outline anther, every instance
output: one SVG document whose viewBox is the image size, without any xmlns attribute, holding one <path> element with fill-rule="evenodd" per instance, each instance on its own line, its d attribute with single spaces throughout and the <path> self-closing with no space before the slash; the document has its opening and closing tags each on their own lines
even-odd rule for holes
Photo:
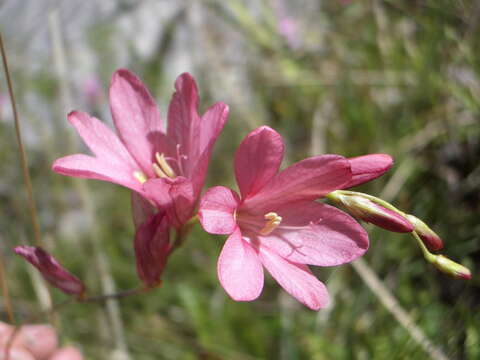
<svg viewBox="0 0 480 360">
<path fill-rule="evenodd" d="M 162 178 L 166 178 L 168 177 L 156 163 L 153 163 L 152 166 L 154 171 L 158 177 Z"/>
<path fill-rule="evenodd" d="M 268 235 L 275 229 L 279 226 L 283 218 L 274 212 L 271 212 L 266 214 L 265 213 L 264 217 L 267 221 L 268 220 L 264 227 L 260 230 L 260 234 L 263 235 Z"/>
<path fill-rule="evenodd" d="M 142 184 L 146 182 L 147 180 L 147 176 L 141 171 L 134 171 L 133 174 L 134 177 Z"/>
<path fill-rule="evenodd" d="M 162 172 L 171 178 L 175 178 L 176 176 L 176 174 L 175 173 L 166 160 L 163 154 L 159 154 L 158 151 L 155 155 L 158 164 L 162 170 Z"/>
</svg>

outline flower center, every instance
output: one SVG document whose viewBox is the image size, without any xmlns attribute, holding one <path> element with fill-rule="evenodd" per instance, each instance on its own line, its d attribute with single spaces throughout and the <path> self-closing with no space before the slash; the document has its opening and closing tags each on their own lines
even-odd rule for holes
<svg viewBox="0 0 480 360">
<path fill-rule="evenodd" d="M 282 220 L 282 216 L 281 218 L 277 213 L 273 212 L 270 212 L 266 214 L 265 213 L 264 218 L 269 221 L 267 221 L 264 227 L 259 231 L 261 235 L 268 235 L 275 229 L 279 226 Z"/>
<path fill-rule="evenodd" d="M 151 165 L 156 175 L 161 178 L 175 178 L 176 174 L 172 168 L 168 163 L 163 153 L 161 154 L 157 152 L 155 155 L 156 162 Z M 139 170 L 140 171 L 134 171 L 133 175 L 141 184 L 145 183 L 148 179 L 147 175 L 143 172 Z"/>
</svg>

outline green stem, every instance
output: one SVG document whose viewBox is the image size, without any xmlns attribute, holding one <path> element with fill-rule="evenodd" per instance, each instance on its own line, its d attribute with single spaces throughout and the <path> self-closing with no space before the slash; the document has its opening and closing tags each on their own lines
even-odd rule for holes
<svg viewBox="0 0 480 360">
<path fill-rule="evenodd" d="M 428 250 L 419 236 L 414 230 L 411 234 L 416 240 L 422 251 L 424 257 L 428 262 L 433 263 L 435 262 L 436 256 L 428 251 Z"/>
</svg>

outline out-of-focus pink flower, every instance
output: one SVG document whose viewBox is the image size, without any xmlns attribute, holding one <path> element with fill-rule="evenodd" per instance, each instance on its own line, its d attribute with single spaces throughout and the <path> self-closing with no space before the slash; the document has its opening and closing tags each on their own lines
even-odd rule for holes
<svg viewBox="0 0 480 360">
<path fill-rule="evenodd" d="M 56 333 L 52 326 L 43 324 L 37 324 L 35 325 L 25 325 L 21 327 L 15 340 L 15 346 L 22 347 L 28 350 L 36 359 L 45 360 L 54 353 L 58 346 L 58 338 Z"/>
<path fill-rule="evenodd" d="M 293 19 L 284 16 L 279 19 L 278 27 L 278 31 L 286 40 L 288 45 L 293 49 L 297 48 L 299 44 L 298 33 L 298 28 L 296 23 Z"/>
<path fill-rule="evenodd" d="M 80 280 L 65 269 L 55 258 L 39 247 L 25 246 L 17 246 L 13 251 L 24 258 L 38 269 L 44 278 L 53 286 L 68 294 L 82 296 L 86 290 L 84 285 Z"/>
<path fill-rule="evenodd" d="M 178 221 L 192 215 L 205 180 L 208 165 L 214 144 L 226 121 L 228 114 L 228 107 L 223 103 L 217 103 L 208 109 L 204 115 L 200 117 L 197 111 L 199 98 L 196 83 L 191 74 L 185 73 L 177 78 L 175 85 L 176 90 L 169 105 L 167 132 L 163 132 L 158 108 L 148 90 L 134 74 L 123 68 L 113 74 L 109 95 L 112 115 L 118 136 L 99 120 L 84 113 L 75 111 L 69 114 L 68 119 L 95 156 L 77 154 L 58 159 L 53 163 L 53 171 L 64 175 L 102 180 L 116 183 L 136 191 L 160 206 L 168 206 L 175 204 L 172 209 L 165 209 L 174 226 L 179 226 Z M 164 189 L 159 193 L 156 189 L 160 187 Z"/>
<path fill-rule="evenodd" d="M 22 325 L 16 332 L 14 327 L 6 323 L 0 322 L 0 360 L 5 359 L 6 347 L 8 343 L 9 349 L 10 360 L 82 360 L 83 358 L 79 350 L 70 346 L 58 349 L 58 338 L 56 333 L 52 326 L 43 324 Z M 13 334 L 15 337 L 12 339 Z"/>
<path fill-rule="evenodd" d="M 251 301 L 259 296 L 263 287 L 263 268 L 264 266 L 285 290 L 311 309 L 317 310 L 328 304 L 328 293 L 325 287 L 310 271 L 307 265 L 332 266 L 347 263 L 362 255 L 368 249 L 368 236 L 362 227 L 351 217 L 338 209 L 314 201 L 333 191 L 342 188 L 353 180 L 350 161 L 338 155 L 315 156 L 299 162 L 279 172 L 284 152 L 284 145 L 281 136 L 269 127 L 263 126 L 251 132 L 240 145 L 235 158 L 235 173 L 241 196 L 229 188 L 219 186 L 209 189 L 201 200 L 199 214 L 200 223 L 207 232 L 215 234 L 229 234 L 218 261 L 218 275 L 223 288 L 236 301 Z"/>
<path fill-rule="evenodd" d="M 1 347 L 0 348 L 0 360 L 7 360 L 5 359 L 12 360 L 40 360 L 36 358 L 33 355 L 25 349 L 21 348 L 15 347 L 10 348 L 9 351 L 8 357 L 6 357 L 6 349 Z"/>
<path fill-rule="evenodd" d="M 85 96 L 86 96 L 87 100 L 90 104 L 95 104 L 99 102 L 102 98 L 103 94 L 102 90 L 102 86 L 101 82 L 99 78 L 95 76 L 91 76 L 84 81 L 82 85 L 82 89 Z"/>
<path fill-rule="evenodd" d="M 67 346 L 59 349 L 47 360 L 82 360 L 84 359 L 80 351 L 76 348 L 71 346 Z"/>
</svg>

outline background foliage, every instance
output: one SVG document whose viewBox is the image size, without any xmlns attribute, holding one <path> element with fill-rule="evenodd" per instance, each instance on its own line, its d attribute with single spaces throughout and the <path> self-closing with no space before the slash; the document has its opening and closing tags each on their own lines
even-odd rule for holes
<svg viewBox="0 0 480 360">
<path fill-rule="evenodd" d="M 133 70 L 145 81 L 159 102 L 164 119 L 176 75 L 189 70 L 198 80 L 202 111 L 216 100 L 230 104 L 229 122 L 219 140 L 210 169 L 209 184 L 233 185 L 232 157 L 238 143 L 253 128 L 264 123 L 277 129 L 287 140 L 288 163 L 318 153 L 337 153 L 349 156 L 385 151 L 397 159 L 391 172 L 360 190 L 385 197 L 403 210 L 426 220 L 445 240 L 445 254 L 471 268 L 475 277 L 469 282 L 453 280 L 437 272 L 424 261 L 412 238 L 368 227 L 372 244 L 365 260 L 435 346 L 452 359 L 480 359 L 479 281 L 475 274 L 480 262 L 480 208 L 479 45 L 480 2 L 464 0 L 426 0 L 282 1 L 278 0 L 246 1 L 29 1 L 0 1 L 0 29 L 4 34 L 10 59 L 44 239 L 47 247 L 87 283 L 93 294 L 113 288 L 125 289 L 137 286 L 132 245 L 133 232 L 128 191 L 110 184 L 64 178 L 49 171 L 54 158 L 85 150 L 64 116 L 71 109 L 85 110 L 111 123 L 106 94 L 110 75 L 120 66 Z M 216 279 L 216 260 L 224 239 L 206 234 L 197 226 L 185 246 L 172 257 L 164 276 L 164 285 L 155 292 L 122 300 L 119 307 L 81 304 L 66 307 L 55 317 L 64 343 L 77 343 L 91 359 L 418 359 L 429 357 L 383 305 L 351 266 L 316 269 L 318 277 L 326 282 L 335 303 L 316 314 L 296 303 L 270 280 L 258 302 L 237 304 L 227 297 Z M 0 181 L 0 243 L 17 320 L 24 320 L 48 306 L 43 287 L 21 259 L 11 255 L 14 244 L 32 242 L 32 233 L 3 73 L 0 84 L 0 131 L 2 174 Z M 66 298 L 53 289 L 54 303 Z"/>
</svg>

